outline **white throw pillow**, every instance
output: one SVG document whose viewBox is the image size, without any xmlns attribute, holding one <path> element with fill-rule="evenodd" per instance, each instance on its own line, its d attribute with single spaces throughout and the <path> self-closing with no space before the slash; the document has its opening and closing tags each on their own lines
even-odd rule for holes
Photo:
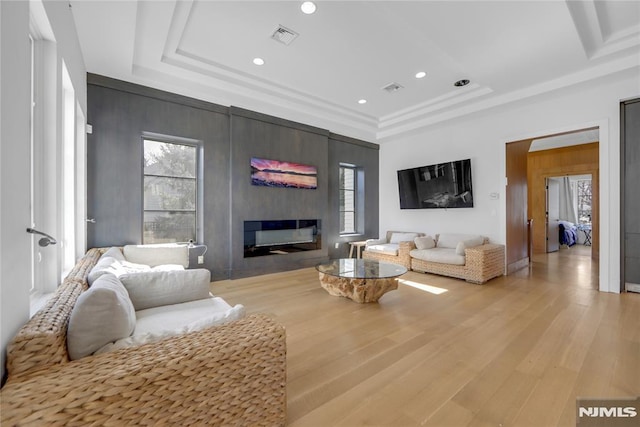
<svg viewBox="0 0 640 427">
<path fill-rule="evenodd" d="M 128 274 L 120 275 L 120 280 L 128 292 L 136 311 L 159 306 L 175 304 L 209 298 L 210 272 L 205 269 L 194 269 L 192 270 L 164 271 L 158 271 Z"/>
<path fill-rule="evenodd" d="M 391 236 L 389 243 L 395 244 L 399 243 L 403 241 L 413 241 L 417 236 L 418 238 L 418 233 L 398 233 L 394 232 Z"/>
<path fill-rule="evenodd" d="M 137 264 L 124 260 L 120 260 L 116 258 L 109 256 L 108 257 L 106 252 L 99 260 L 89 273 L 87 279 L 90 287 L 96 279 L 106 274 L 111 274 L 117 277 L 119 277 L 124 274 L 133 273 L 138 273 L 153 270 L 150 266 L 142 264 Z"/>
<path fill-rule="evenodd" d="M 123 251 L 126 260 L 135 263 L 144 264 L 153 267 L 165 264 L 176 264 L 181 265 L 186 268 L 189 266 L 188 247 L 183 244 L 156 244 L 152 245 L 125 245 Z"/>
<path fill-rule="evenodd" d="M 94 267 L 90 271 L 87 277 L 87 279 L 89 286 L 92 286 L 95 281 L 102 276 L 107 274 L 118 275 L 122 273 L 122 268 L 121 261 L 113 257 L 109 256 L 105 256 L 105 253 L 98 261 Z"/>
<path fill-rule="evenodd" d="M 416 237 L 414 240 L 417 249 L 430 249 L 435 247 L 436 245 L 435 240 L 430 236 L 424 236 L 422 237 Z"/>
<path fill-rule="evenodd" d="M 457 244 L 456 249 L 456 254 L 465 256 L 465 249 L 473 247 L 478 246 L 484 243 L 484 239 L 480 236 L 478 237 L 461 241 Z"/>
<path fill-rule="evenodd" d="M 466 246 L 464 241 L 462 241 L 457 244 L 456 249 L 455 251 L 457 255 L 465 255 L 465 252 Z"/>
<path fill-rule="evenodd" d="M 114 258 L 119 261 L 125 261 L 125 257 L 120 248 L 116 247 L 111 247 L 101 256 L 104 257 L 110 257 Z"/>
<path fill-rule="evenodd" d="M 97 351 L 96 354 L 112 351 L 124 348 L 133 347 L 155 342 L 169 337 L 186 333 L 198 331 L 213 326 L 221 325 L 245 317 L 246 311 L 243 305 L 239 304 L 225 311 L 213 313 L 199 320 L 189 323 L 183 327 L 176 329 L 165 330 L 157 332 L 149 332 L 124 338 L 113 343 L 109 343 Z M 176 315 L 179 315 L 179 310 L 176 310 Z"/>
<path fill-rule="evenodd" d="M 89 289 L 80 295 L 71 312 L 67 333 L 67 346 L 70 359 L 75 360 L 90 355 L 107 344 L 123 338 L 129 337 L 134 331 L 136 318 L 134 308 L 125 288 L 114 275 L 106 274 L 98 278 Z"/>
<path fill-rule="evenodd" d="M 462 241 L 476 239 L 480 242 L 477 244 L 482 244 L 484 240 L 483 236 L 477 235 L 466 234 L 448 233 L 440 234 L 437 243 L 437 247 L 444 248 L 456 249 L 458 243 Z"/>
</svg>

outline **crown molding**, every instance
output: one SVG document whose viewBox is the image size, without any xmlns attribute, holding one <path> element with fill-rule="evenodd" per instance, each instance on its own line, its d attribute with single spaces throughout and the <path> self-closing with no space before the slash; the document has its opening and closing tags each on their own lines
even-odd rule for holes
<svg viewBox="0 0 640 427">
<path fill-rule="evenodd" d="M 114 77 L 229 107 L 233 106 L 283 118 L 360 139 L 381 142 L 427 126 L 574 85 L 639 66 L 640 29 L 634 26 L 606 37 L 602 22 L 604 18 L 592 0 L 582 2 L 566 1 L 567 6 L 578 31 L 587 58 L 595 65 L 575 73 L 507 93 L 497 94 L 493 88 L 474 83 L 466 87 L 453 90 L 440 96 L 381 117 L 377 117 L 330 101 L 224 65 L 190 51 L 181 44 L 194 4 L 194 0 L 183 0 L 164 5 L 161 23 L 153 28 L 151 34 L 136 31 L 136 42 L 129 76 Z M 138 2 L 137 28 L 147 27 L 154 16 L 149 16 L 144 2 Z"/>
</svg>

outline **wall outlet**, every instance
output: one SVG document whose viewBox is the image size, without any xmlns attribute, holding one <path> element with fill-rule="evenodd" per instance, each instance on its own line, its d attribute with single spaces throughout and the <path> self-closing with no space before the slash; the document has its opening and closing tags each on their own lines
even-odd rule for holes
<svg viewBox="0 0 640 427">
<path fill-rule="evenodd" d="M 198 261 L 197 259 L 198 264 L 204 264 L 204 257 L 205 256 L 202 255 L 198 256 Z"/>
<path fill-rule="evenodd" d="M 335 249 L 338 249 L 339 248 L 339 244 L 337 241 L 335 244 Z"/>
</svg>

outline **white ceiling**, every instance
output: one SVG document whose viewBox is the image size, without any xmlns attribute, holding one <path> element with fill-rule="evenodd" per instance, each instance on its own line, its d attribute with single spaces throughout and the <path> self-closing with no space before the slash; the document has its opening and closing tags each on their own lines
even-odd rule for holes
<svg viewBox="0 0 640 427">
<path fill-rule="evenodd" d="M 640 1 L 319 1 L 316 14 L 306 15 L 300 11 L 300 1 L 206 1 L 198 0 L 126 1 L 71 0 L 71 5 L 87 69 L 94 73 L 170 91 L 224 105 L 239 106 L 372 141 L 380 141 L 414 129 L 475 111 L 640 66 Z M 300 34 L 288 47 L 270 38 L 279 24 Z M 405 87 L 390 94 L 381 89 L 393 81 Z M 459 79 L 469 79 L 472 83 L 459 89 L 452 84 Z M 266 65 L 254 66 L 252 58 L 263 57 Z M 428 76 L 419 80 L 413 76 L 423 70 Z M 360 106 L 358 99 L 368 100 Z"/>
</svg>

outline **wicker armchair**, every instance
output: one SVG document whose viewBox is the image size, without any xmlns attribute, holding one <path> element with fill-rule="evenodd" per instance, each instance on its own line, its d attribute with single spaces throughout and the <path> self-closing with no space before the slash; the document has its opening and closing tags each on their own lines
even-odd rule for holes
<svg viewBox="0 0 640 427">
<path fill-rule="evenodd" d="M 387 231 L 386 238 L 376 240 L 372 239 L 368 240 L 362 255 L 362 259 L 372 259 L 401 265 L 409 270 L 411 267 L 411 260 L 410 251 L 416 248 L 413 240 L 409 241 L 402 241 L 398 242 L 398 247 L 397 254 L 387 253 L 371 250 L 372 245 L 390 243 L 394 233 L 407 234 L 414 234 L 417 236 L 424 236 L 424 233 L 399 232 L 397 231 Z"/>
<path fill-rule="evenodd" d="M 102 253 L 99 249 L 92 249 L 79 262 L 46 306 L 35 315 L 19 332 L 10 344 L 7 351 L 8 381 L 0 392 L 1 425 L 129 425 L 152 424 L 193 425 L 258 425 L 271 426 L 284 425 L 286 421 L 286 349 L 284 328 L 265 315 L 254 315 L 228 324 L 170 338 L 154 343 L 83 358 L 70 363 L 66 347 L 66 328 L 73 304 L 86 286 L 87 274 Z"/>
</svg>

